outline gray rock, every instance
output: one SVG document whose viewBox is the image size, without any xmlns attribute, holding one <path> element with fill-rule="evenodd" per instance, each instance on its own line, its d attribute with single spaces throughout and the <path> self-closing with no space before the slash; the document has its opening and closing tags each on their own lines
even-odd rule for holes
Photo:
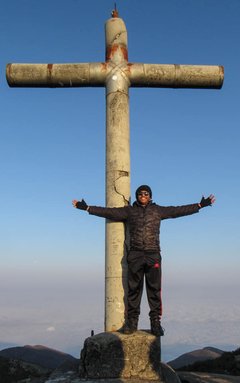
<svg viewBox="0 0 240 383">
<path fill-rule="evenodd" d="M 161 366 L 162 378 L 163 382 L 168 383 L 181 383 L 181 381 L 180 379 L 176 373 L 169 365 L 162 363 L 161 362 Z"/>
<path fill-rule="evenodd" d="M 173 370 L 168 366 L 160 363 L 160 356 L 161 352 L 160 338 L 157 338 L 147 331 L 138 331 L 130 335 L 125 335 L 119 332 L 107 333 L 103 333 L 90 337 L 85 340 L 84 347 L 81 353 L 79 374 L 80 378 L 89 380 L 104 379 L 110 380 L 114 379 L 124 381 L 129 379 L 131 381 L 151 381 L 179 383 L 179 379 Z"/>
</svg>

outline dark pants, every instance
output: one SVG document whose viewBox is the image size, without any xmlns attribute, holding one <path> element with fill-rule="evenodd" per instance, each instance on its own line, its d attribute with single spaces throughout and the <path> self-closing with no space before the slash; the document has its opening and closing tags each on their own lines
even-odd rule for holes
<svg viewBox="0 0 240 383">
<path fill-rule="evenodd" d="M 138 319 L 140 312 L 140 306 L 144 283 L 144 275 L 145 277 L 147 297 L 150 309 L 149 315 L 151 319 L 159 319 L 162 314 L 161 285 L 161 257 L 159 253 L 149 253 L 142 251 L 131 251 L 128 255 L 128 311 L 127 315 L 128 319 Z"/>
</svg>

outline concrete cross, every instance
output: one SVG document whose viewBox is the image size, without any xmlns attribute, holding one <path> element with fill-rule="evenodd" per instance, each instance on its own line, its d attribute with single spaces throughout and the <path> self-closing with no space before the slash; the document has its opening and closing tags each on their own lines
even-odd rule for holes
<svg viewBox="0 0 240 383">
<path fill-rule="evenodd" d="M 223 66 L 170 65 L 135 63 L 128 62 L 127 37 L 127 32 L 124 22 L 114 10 L 111 17 L 105 24 L 106 48 L 106 62 L 90 63 L 56 64 L 7 64 L 7 80 L 10 87 L 105 87 L 106 91 L 106 207 L 123 206 L 129 203 L 130 195 L 130 159 L 129 136 L 129 87 L 193 88 L 221 88 L 224 76 Z M 121 327 L 124 321 L 125 309 L 124 299 L 126 294 L 126 280 L 127 270 L 125 258 L 123 257 L 125 249 L 125 229 L 122 223 L 106 221 L 106 248 L 105 271 L 105 331 L 115 331 Z"/>
</svg>

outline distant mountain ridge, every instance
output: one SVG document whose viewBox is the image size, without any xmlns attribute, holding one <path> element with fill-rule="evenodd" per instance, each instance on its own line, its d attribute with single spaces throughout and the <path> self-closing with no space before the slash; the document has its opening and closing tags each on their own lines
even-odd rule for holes
<svg viewBox="0 0 240 383">
<path fill-rule="evenodd" d="M 194 364 L 196 362 L 200 362 L 202 361 L 215 359 L 221 356 L 224 352 L 224 351 L 217 348 L 211 347 L 203 347 L 205 348 L 195 350 L 187 353 L 182 354 L 181 356 L 167 363 L 169 365 L 174 369 L 178 369 L 185 366 Z"/>
<path fill-rule="evenodd" d="M 202 372 L 200 373 L 208 372 L 206 373 L 224 374 L 236 376 L 240 376 L 240 347 L 234 351 L 229 352 L 225 352 L 217 358 L 210 360 L 210 359 L 203 361 L 197 361 L 191 365 L 186 366 L 184 367 L 180 367 L 179 370 L 183 371 Z M 236 382 L 240 382 L 240 378 L 237 379 L 239 380 L 235 380 Z"/>
<path fill-rule="evenodd" d="M 67 362 L 71 362 L 76 363 L 77 359 L 70 355 L 60 351 L 56 350 L 40 345 L 36 345 L 32 346 L 26 345 L 22 347 L 15 347 L 7 348 L 1 351 L 0 352 L 0 356 L 11 359 L 24 361 L 25 362 L 35 364 L 48 369 L 55 369 Z"/>
</svg>

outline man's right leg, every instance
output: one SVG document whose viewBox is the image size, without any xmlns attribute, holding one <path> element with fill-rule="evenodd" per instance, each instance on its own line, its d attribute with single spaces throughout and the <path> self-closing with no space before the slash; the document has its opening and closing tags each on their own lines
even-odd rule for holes
<svg viewBox="0 0 240 383">
<path fill-rule="evenodd" d="M 138 321 L 139 316 L 140 312 L 140 305 L 142 296 L 144 280 L 144 258 L 140 252 L 130 252 L 128 259 L 128 298 L 127 319 L 123 329 L 123 333 L 129 334 L 137 331 Z"/>
<path fill-rule="evenodd" d="M 156 259 L 149 259 L 149 263 L 146 267 L 146 287 L 148 300 L 150 308 L 150 314 L 149 312 L 151 326 L 151 330 L 152 334 L 159 337 L 164 335 L 164 331 L 161 325 L 162 306 L 161 291 L 161 258 L 156 256 Z"/>
</svg>

